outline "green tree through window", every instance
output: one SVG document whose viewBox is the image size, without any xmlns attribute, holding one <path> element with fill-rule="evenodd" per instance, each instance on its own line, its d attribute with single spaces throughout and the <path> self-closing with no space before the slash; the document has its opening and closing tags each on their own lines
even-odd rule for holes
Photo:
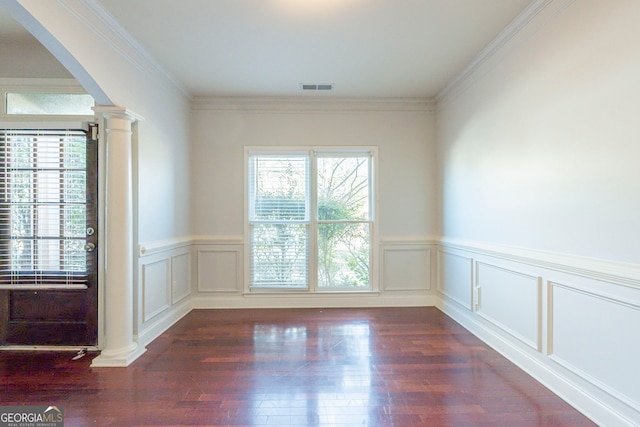
<svg viewBox="0 0 640 427">
<path fill-rule="evenodd" d="M 257 288 L 332 289 L 370 289 L 370 270 L 372 221 L 371 208 L 371 156 L 369 152 L 319 152 L 314 154 L 249 154 L 249 210 L 248 214 L 250 238 L 250 287 Z M 317 271 L 317 277 L 309 281 L 309 271 Z M 312 205 L 315 209 L 311 215 Z"/>
</svg>

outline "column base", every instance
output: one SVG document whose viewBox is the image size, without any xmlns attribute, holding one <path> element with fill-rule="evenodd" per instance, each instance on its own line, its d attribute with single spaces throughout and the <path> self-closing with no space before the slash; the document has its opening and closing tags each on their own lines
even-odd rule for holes
<svg viewBox="0 0 640 427">
<path fill-rule="evenodd" d="M 105 350 L 101 352 L 102 353 L 92 360 L 91 367 L 126 367 L 146 352 L 146 348 L 141 346 L 134 342 L 134 343 L 124 349 L 114 350 Z"/>
</svg>

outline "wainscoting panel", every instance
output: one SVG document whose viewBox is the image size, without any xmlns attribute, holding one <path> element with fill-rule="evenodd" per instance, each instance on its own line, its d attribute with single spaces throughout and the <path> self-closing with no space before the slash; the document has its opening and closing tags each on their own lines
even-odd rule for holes
<svg viewBox="0 0 640 427">
<path fill-rule="evenodd" d="M 456 302 L 469 310 L 472 310 L 473 263 L 473 258 L 457 253 L 442 250 L 438 250 L 438 290 L 445 296 Z"/>
<path fill-rule="evenodd" d="M 482 262 L 477 262 L 476 267 L 476 284 L 478 291 L 477 311 L 478 315 L 504 330 L 531 347 L 537 350 L 541 350 L 541 277 L 533 276 Z"/>
<path fill-rule="evenodd" d="M 382 278 L 381 289 L 384 291 L 411 291 L 422 290 L 427 291 L 431 289 L 431 250 L 428 244 L 410 244 L 385 244 L 381 245 L 381 255 L 382 259 L 381 266 L 382 271 L 380 277 Z"/>
<path fill-rule="evenodd" d="M 587 291 L 578 286 L 549 282 L 550 304 L 551 343 L 549 347 L 552 359 L 640 412 L 640 370 L 637 365 L 640 360 L 640 340 L 637 333 L 640 322 L 640 306 L 637 301 L 623 300 L 610 295 L 613 285 L 603 283 L 601 288 L 610 292 L 596 292 Z"/>
<path fill-rule="evenodd" d="M 198 246 L 196 250 L 197 254 L 197 288 L 198 292 L 211 293 L 241 293 L 243 288 L 243 258 L 242 245 L 212 244 Z"/>
<path fill-rule="evenodd" d="M 142 265 L 142 319 L 144 323 L 148 321 L 170 306 L 170 297 L 169 293 L 171 277 L 170 262 L 168 259 L 161 259 L 156 261 L 147 263 Z"/>
<path fill-rule="evenodd" d="M 140 345 L 144 346 L 149 343 L 170 326 L 190 311 L 192 307 L 191 301 L 189 297 L 192 293 L 192 246 L 191 239 L 177 239 L 168 241 L 153 242 L 140 246 L 138 262 L 139 268 L 136 313 L 137 339 Z"/>
<path fill-rule="evenodd" d="M 640 359 L 640 342 L 637 332 L 640 321 L 640 266 L 620 264 L 559 254 L 442 239 L 438 253 L 437 287 L 443 296 L 438 307 L 600 425 L 613 426 L 640 426 L 640 370 L 636 368 Z M 475 274 L 475 295 L 469 291 L 472 270 Z M 476 311 L 468 309 L 474 301 Z"/>
<path fill-rule="evenodd" d="M 176 304 L 178 302 L 189 296 L 191 291 L 191 252 L 179 254 L 171 257 L 172 275 L 172 304 Z"/>
</svg>

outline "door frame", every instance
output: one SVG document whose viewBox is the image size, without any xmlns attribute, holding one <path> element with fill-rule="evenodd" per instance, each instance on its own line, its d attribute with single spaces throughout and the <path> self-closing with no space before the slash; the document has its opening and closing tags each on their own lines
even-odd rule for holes
<svg viewBox="0 0 640 427">
<path fill-rule="evenodd" d="M 53 130 L 62 128 L 81 129 L 90 132 L 89 124 L 96 124 L 97 135 L 91 135 L 91 139 L 97 139 L 97 225 L 97 267 L 96 275 L 97 297 L 96 305 L 97 315 L 97 334 L 96 345 L 10 345 L 0 346 L 0 351 L 78 351 L 82 350 L 91 351 L 98 351 L 104 347 L 104 324 L 105 312 L 104 308 L 105 258 L 105 213 L 106 155 L 106 139 L 103 134 L 104 120 L 101 115 L 91 116 L 74 116 L 70 117 L 58 116 L 30 116 L 18 118 L 3 116 L 0 120 L 0 127 L 15 129 L 49 129 Z"/>
</svg>

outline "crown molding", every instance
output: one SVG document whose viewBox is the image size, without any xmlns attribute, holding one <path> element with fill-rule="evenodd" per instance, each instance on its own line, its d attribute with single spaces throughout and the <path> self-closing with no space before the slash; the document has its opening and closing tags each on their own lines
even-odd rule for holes
<svg viewBox="0 0 640 427">
<path fill-rule="evenodd" d="M 534 0 L 482 50 L 471 62 L 468 66 L 450 80 L 436 96 L 435 101 L 440 104 L 462 90 L 481 74 L 482 69 L 499 62 L 506 54 L 517 49 L 523 41 L 527 40 L 532 35 L 542 26 L 548 22 L 558 13 L 572 4 L 576 0 Z"/>
<path fill-rule="evenodd" d="M 334 97 L 330 98 L 302 97 L 194 97 L 191 105 L 193 111 L 236 111 L 259 112 L 364 112 L 383 111 L 421 112 L 429 114 L 435 114 L 436 110 L 435 100 L 428 98 L 348 98 Z"/>
<path fill-rule="evenodd" d="M 191 95 L 184 85 L 178 80 L 155 59 L 145 49 L 97 0 L 82 0 L 78 1 L 68 0 L 58 0 L 71 14 L 81 21 L 97 36 L 110 46 L 123 58 L 136 68 L 140 72 L 157 76 L 161 82 L 162 81 L 181 92 L 187 99 L 191 99 Z"/>
</svg>

